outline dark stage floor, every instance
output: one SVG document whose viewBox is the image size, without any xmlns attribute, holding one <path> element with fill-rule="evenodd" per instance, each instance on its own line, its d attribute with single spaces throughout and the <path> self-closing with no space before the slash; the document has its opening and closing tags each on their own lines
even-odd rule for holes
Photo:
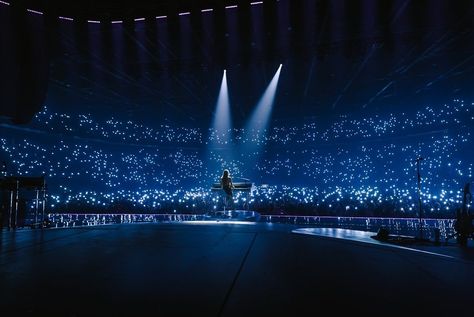
<svg viewBox="0 0 474 317">
<path fill-rule="evenodd" d="M 420 310 L 424 316 L 472 316 L 474 312 L 473 300 L 474 273 L 473 246 L 463 249 L 455 245 L 427 246 L 421 247 L 425 252 L 378 243 L 370 243 L 370 237 L 359 232 L 326 230 L 314 231 L 309 234 L 294 233 L 296 226 L 284 225 L 217 223 L 194 222 L 190 223 L 126 224 L 79 228 L 14 231 L 3 231 L 1 236 L 0 271 L 1 316 L 50 314 L 64 316 L 170 315 L 203 316 L 297 316 L 307 312 L 312 316 L 325 314 L 334 315 L 343 312 L 362 313 L 379 316 L 392 315 L 413 315 Z"/>
</svg>

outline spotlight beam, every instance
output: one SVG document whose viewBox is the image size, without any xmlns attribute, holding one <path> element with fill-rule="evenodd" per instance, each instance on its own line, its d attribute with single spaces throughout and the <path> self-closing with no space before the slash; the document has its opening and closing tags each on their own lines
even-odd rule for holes
<svg viewBox="0 0 474 317">
<path fill-rule="evenodd" d="M 274 101 L 276 95 L 277 87 L 280 75 L 282 65 L 281 63 L 278 69 L 272 79 L 258 103 L 247 126 L 251 132 L 251 130 L 263 132 L 267 127 L 269 120 L 270 119 Z"/>
<path fill-rule="evenodd" d="M 231 120 L 230 106 L 228 90 L 226 75 L 226 70 L 224 70 L 222 81 L 216 106 L 216 110 L 213 123 L 212 128 L 216 133 L 217 142 L 220 140 L 223 144 L 230 142 L 230 138 Z"/>
</svg>

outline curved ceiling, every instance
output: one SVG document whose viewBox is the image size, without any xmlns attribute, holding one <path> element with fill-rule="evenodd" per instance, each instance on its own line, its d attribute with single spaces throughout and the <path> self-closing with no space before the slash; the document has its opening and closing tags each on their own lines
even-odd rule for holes
<svg viewBox="0 0 474 317">
<path fill-rule="evenodd" d="M 21 6 L 45 12 L 45 16 L 56 17 L 56 31 L 50 34 L 51 69 L 47 102 L 96 109 L 98 104 L 108 111 L 123 109 L 148 118 L 151 110 L 161 109 L 164 114 L 176 108 L 176 118 L 184 113 L 190 117 L 207 119 L 212 112 L 223 69 L 228 69 L 229 90 L 234 108 L 233 117 L 244 122 L 279 64 L 284 64 L 274 117 L 280 119 L 364 111 L 400 111 L 430 102 L 458 97 L 474 97 L 472 86 L 474 79 L 474 3 L 465 1 L 423 0 L 263 0 L 263 6 L 251 8 L 250 1 L 152 1 L 134 0 L 126 5 L 109 0 L 92 0 L 77 2 L 27 0 Z M 100 24 L 58 22 L 58 15 L 100 20 L 151 17 L 167 13 L 169 18 L 165 20 L 147 19 L 146 23 L 126 23 L 120 28 L 107 23 Z M 11 29 L 20 49 L 24 47 L 16 23 Z M 217 14 L 201 14 L 201 9 L 213 7 Z M 189 18 L 178 19 L 178 12 L 191 11 Z M 239 10 L 225 10 L 225 5 L 239 4 Z M 6 36 L 0 37 L 8 48 Z M 7 24 L 7 19 L 0 20 L 0 25 Z"/>
<path fill-rule="evenodd" d="M 38 1 L 32 0 L 26 0 L 20 3 L 20 4 L 31 9 L 60 16 L 68 16 L 76 18 L 105 20 L 110 19 L 121 19 L 162 15 L 176 14 L 182 11 L 199 11 L 206 8 L 212 8 L 216 10 L 222 10 L 229 5 L 250 5 L 251 1 L 237 1 L 199 0 L 157 0 L 153 1 L 141 0 L 133 0 L 128 2 L 109 0 L 66 1 L 60 0 L 42 0 Z M 266 0 L 269 2 L 277 2 L 274 0 Z"/>
</svg>

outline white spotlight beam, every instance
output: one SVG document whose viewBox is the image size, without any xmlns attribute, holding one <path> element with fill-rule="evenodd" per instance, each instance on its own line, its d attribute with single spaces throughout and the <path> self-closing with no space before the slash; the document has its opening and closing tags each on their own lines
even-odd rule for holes
<svg viewBox="0 0 474 317">
<path fill-rule="evenodd" d="M 272 79 L 258 103 L 247 126 L 249 133 L 251 130 L 263 132 L 267 127 L 269 120 L 270 119 L 274 101 L 276 95 L 277 87 L 280 75 L 282 65 L 281 63 L 278 69 Z"/>
<path fill-rule="evenodd" d="M 229 132 L 231 128 L 231 121 L 230 106 L 226 75 L 226 70 L 224 70 L 222 81 L 217 102 L 216 106 L 216 110 L 212 127 L 216 133 L 216 135 L 219 139 L 220 143 L 225 143 L 230 141 L 230 137 Z"/>
</svg>

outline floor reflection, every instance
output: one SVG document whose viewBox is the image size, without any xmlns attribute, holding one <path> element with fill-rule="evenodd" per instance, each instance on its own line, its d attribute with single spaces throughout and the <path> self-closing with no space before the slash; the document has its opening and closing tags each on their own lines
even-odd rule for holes
<svg viewBox="0 0 474 317">
<path fill-rule="evenodd" d="M 372 232 L 363 231 L 347 229 L 333 228 L 300 228 L 291 231 L 294 233 L 299 234 L 319 236 L 341 239 L 373 244 L 387 246 L 395 248 L 402 249 L 449 258 L 455 258 L 452 256 L 440 253 L 423 250 L 416 248 L 412 248 L 398 245 L 390 243 L 386 243 L 373 238 L 375 234 Z"/>
</svg>

